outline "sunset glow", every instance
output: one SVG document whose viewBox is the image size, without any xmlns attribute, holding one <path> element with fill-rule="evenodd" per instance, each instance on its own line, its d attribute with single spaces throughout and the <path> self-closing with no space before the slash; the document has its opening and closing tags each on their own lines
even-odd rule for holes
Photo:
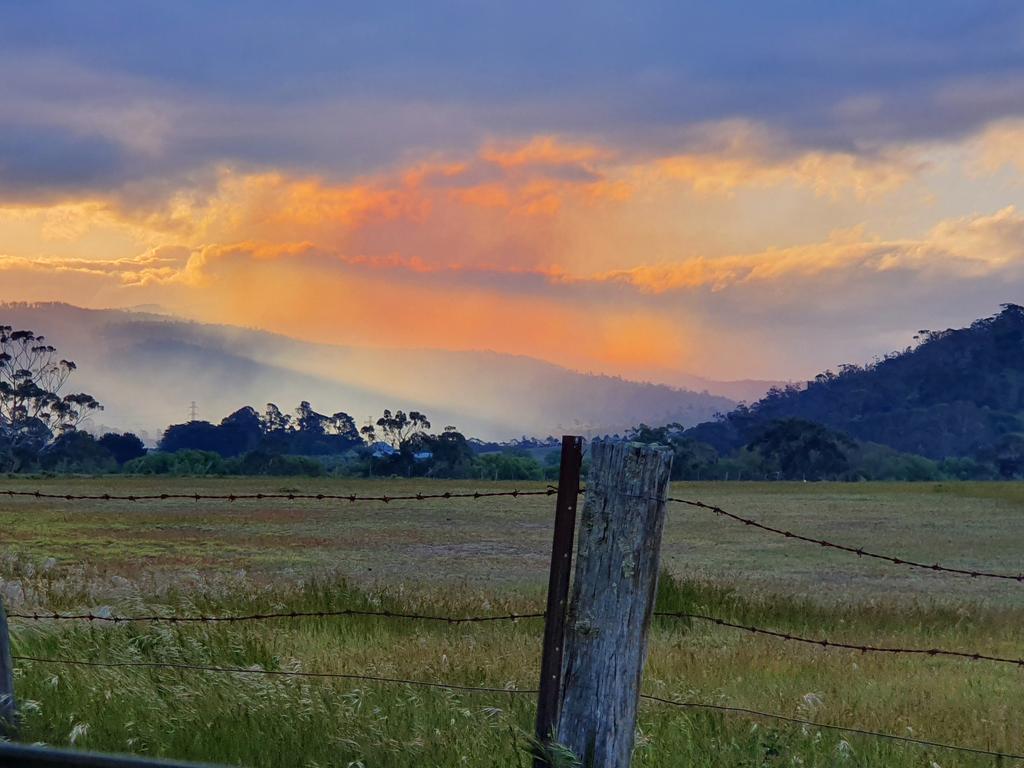
<svg viewBox="0 0 1024 768">
<path fill-rule="evenodd" d="M 478 91 L 453 99 L 382 85 L 369 100 L 330 78 L 324 88 L 293 99 L 275 92 L 276 78 L 317 77 L 319 60 L 274 73 L 267 95 L 257 98 L 248 83 L 234 92 L 189 72 L 165 72 L 147 58 L 111 61 L 73 40 L 70 13 L 54 34 L 69 34 L 66 51 L 34 47 L 30 37 L 5 50 L 6 64 L 29 74 L 6 88 L 0 119 L 15 135 L 33 130 L 53 137 L 33 143 L 32 157 L 16 158 L 16 142 L 0 150 L 0 300 L 58 300 L 95 308 L 152 305 L 195 319 L 263 328 L 319 342 L 492 350 L 535 356 L 574 368 L 658 379 L 673 369 L 717 377 L 788 377 L 900 347 L 918 327 L 973 318 L 1010 299 L 1024 278 L 1024 110 L 1001 72 L 975 79 L 957 75 L 926 82 L 930 112 L 985 103 L 958 126 L 924 129 L 894 105 L 900 89 L 870 75 L 835 92 L 806 96 L 814 131 L 765 110 L 761 97 L 702 114 L 660 115 L 645 126 L 615 111 L 585 128 L 571 113 L 602 102 L 587 88 L 561 107 L 530 93 L 518 94 L 535 106 L 505 124 L 490 113 L 501 106 Z M 568 75 L 554 67 L 552 87 L 570 92 Z M 69 82 L 94 97 L 87 107 L 65 88 Z M 454 117 L 459 108 L 479 115 L 470 129 Z M 667 85 L 663 97 L 683 100 L 683 85 Z M 348 146 L 329 137 L 334 128 L 353 135 Z M 17 171 L 24 162 L 38 165 L 35 177 Z M 685 55 L 664 70 L 668 83 Z M 307 145 L 317 153 L 313 162 L 296 148 Z M 842 54 L 825 66 L 846 67 Z"/>
</svg>

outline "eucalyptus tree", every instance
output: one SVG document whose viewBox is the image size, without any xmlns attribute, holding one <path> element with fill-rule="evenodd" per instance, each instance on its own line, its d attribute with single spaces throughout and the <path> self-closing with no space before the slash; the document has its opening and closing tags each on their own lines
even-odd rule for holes
<svg viewBox="0 0 1024 768">
<path fill-rule="evenodd" d="M 90 394 L 79 392 L 64 393 L 69 380 L 76 369 L 75 363 L 59 356 L 55 347 L 47 342 L 45 337 L 28 330 L 15 330 L 12 326 L 0 325 L 0 447 L 22 456 L 38 454 L 59 437 L 75 431 L 91 413 L 102 409 L 101 404 Z"/>
</svg>

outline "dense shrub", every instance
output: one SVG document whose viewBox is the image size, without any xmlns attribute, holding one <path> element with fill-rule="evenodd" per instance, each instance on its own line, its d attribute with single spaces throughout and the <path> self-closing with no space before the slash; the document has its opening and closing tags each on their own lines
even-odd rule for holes
<svg viewBox="0 0 1024 768">
<path fill-rule="evenodd" d="M 992 480 L 997 478 L 998 473 L 995 467 L 990 464 L 978 461 L 970 457 L 957 458 L 953 457 L 943 460 L 938 466 L 943 478 L 953 480 Z"/>
<path fill-rule="evenodd" d="M 147 475 L 155 474 L 186 475 L 222 475 L 228 473 L 229 466 L 220 455 L 211 451 L 183 450 L 174 453 L 154 452 L 126 463 L 123 469 L 124 473 Z"/>
<path fill-rule="evenodd" d="M 261 451 L 252 451 L 240 457 L 225 459 L 215 452 L 209 451 L 185 450 L 172 453 L 154 452 L 128 462 L 124 466 L 124 472 L 132 474 L 189 475 L 232 475 L 317 476 L 324 474 L 324 467 L 319 461 L 307 457 L 287 456 Z"/>
<path fill-rule="evenodd" d="M 474 460 L 474 468 L 477 475 L 483 479 L 504 480 L 543 480 L 545 476 L 544 467 L 535 459 L 528 455 L 517 453 L 490 453 L 477 456 Z"/>
<path fill-rule="evenodd" d="M 301 475 L 315 477 L 324 474 L 324 466 L 318 461 L 311 458 L 299 456 L 286 456 L 257 450 L 249 452 L 243 456 L 228 462 L 228 471 L 233 474 L 251 475 L 296 476 Z"/>
</svg>

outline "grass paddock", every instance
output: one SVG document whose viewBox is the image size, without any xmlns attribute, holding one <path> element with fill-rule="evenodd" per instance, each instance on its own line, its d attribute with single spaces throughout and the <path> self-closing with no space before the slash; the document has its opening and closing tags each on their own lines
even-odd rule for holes
<svg viewBox="0 0 1024 768">
<path fill-rule="evenodd" d="M 77 503 L 0 499 L 3 594 L 8 610 L 49 609 L 174 614 L 223 614 L 367 607 L 440 614 L 528 612 L 542 609 L 554 499 L 522 498 L 390 505 L 258 502 Z M 527 766 L 534 701 L 530 694 L 457 692 L 371 682 L 159 669 L 74 667 L 21 661 L 16 666 L 23 740 L 253 766 Z M 666 527 L 659 609 L 715 614 L 724 619 L 837 641 L 974 650 L 1004 656 L 1023 657 L 1024 586 L 903 569 L 761 534 L 699 510 L 673 508 Z M 1011 752 L 1024 752 L 1018 716 L 1024 706 L 1023 671 L 1011 666 L 939 658 L 869 655 L 788 643 L 698 622 L 655 620 L 643 691 L 660 697 L 766 710 L 790 716 Z M 101 624 L 11 620 L 17 655 L 115 662 L 154 662 L 358 674 L 520 690 L 537 686 L 541 621 L 454 626 L 346 616 L 225 625 Z M 672 495 L 698 499 L 799 532 L 944 564 L 1016 572 L 1024 569 L 1024 490 L 1015 484 L 705 484 L 674 484 Z M 982 766 L 993 759 L 706 711 L 677 709 L 647 702 L 642 707 L 634 766 Z M 142 493 L 156 488 L 218 493 L 241 489 L 376 493 L 479 486 L 465 484 L 398 481 L 83 478 L 4 482 L 4 488 L 78 492 Z"/>
</svg>

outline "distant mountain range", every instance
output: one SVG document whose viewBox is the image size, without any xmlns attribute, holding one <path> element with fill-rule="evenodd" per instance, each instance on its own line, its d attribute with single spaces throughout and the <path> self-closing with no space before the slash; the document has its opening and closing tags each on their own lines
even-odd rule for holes
<svg viewBox="0 0 1024 768">
<path fill-rule="evenodd" d="M 979 319 L 966 328 L 919 332 L 919 345 L 865 366 L 844 366 L 839 372 L 825 371 L 803 387 L 777 390 L 748 408 L 737 408 L 724 419 L 702 424 L 689 431 L 688 435 L 725 453 L 744 445 L 774 420 L 798 418 L 819 423 L 855 438 L 934 459 L 970 456 L 985 459 L 1000 451 L 1024 451 L 1024 307 L 1007 303 L 995 316 Z"/>
<path fill-rule="evenodd" d="M 191 401 L 196 401 L 199 417 L 215 421 L 239 407 L 273 402 L 290 411 L 300 400 L 309 400 L 315 408 L 330 413 L 343 409 L 361 423 L 386 407 L 423 410 L 438 428 L 453 423 L 469 434 L 489 439 L 570 432 L 588 435 L 621 432 L 640 422 L 696 424 L 735 407 L 735 400 L 715 390 L 753 399 L 768 389 L 772 382 L 718 382 L 695 379 L 705 392 L 576 372 L 532 358 L 488 352 L 345 347 L 313 344 L 279 335 L 236 327 L 195 323 L 152 312 L 84 309 L 60 303 L 34 304 L 0 303 L 0 322 L 46 335 L 63 355 L 79 364 L 71 386 L 94 395 L 107 407 L 94 421 L 113 427 L 147 432 L 153 438 L 166 425 L 188 420 Z"/>
</svg>

